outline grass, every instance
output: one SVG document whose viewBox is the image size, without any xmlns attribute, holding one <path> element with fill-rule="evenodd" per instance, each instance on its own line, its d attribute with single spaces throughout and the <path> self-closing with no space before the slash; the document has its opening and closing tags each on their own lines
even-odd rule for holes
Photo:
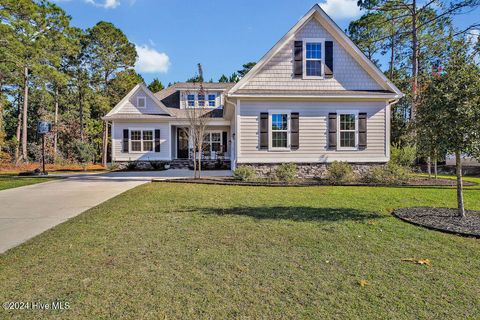
<svg viewBox="0 0 480 320">
<path fill-rule="evenodd" d="M 19 177 L 13 174 L 9 174 L 1 173 L 0 176 L 0 190 L 2 190 L 19 187 L 33 184 L 40 183 L 53 180 L 55 178 L 33 177 Z"/>
<path fill-rule="evenodd" d="M 0 301 L 68 301 L 71 309 L 60 311 L 0 311 L 0 317 L 28 319 L 39 318 L 147 318 L 226 319 L 234 318 L 257 319 L 305 318 L 318 319 L 480 319 L 480 240 L 431 231 L 402 222 L 389 215 L 394 208 L 409 206 L 455 207 L 455 189 L 447 187 L 278 187 L 274 188 L 156 183 L 151 183 L 133 189 L 63 224 L 0 256 Z M 477 185 L 465 189 L 466 209 L 480 210 L 480 191 Z M 401 259 L 430 259 L 431 266 L 415 264 Z"/>
</svg>

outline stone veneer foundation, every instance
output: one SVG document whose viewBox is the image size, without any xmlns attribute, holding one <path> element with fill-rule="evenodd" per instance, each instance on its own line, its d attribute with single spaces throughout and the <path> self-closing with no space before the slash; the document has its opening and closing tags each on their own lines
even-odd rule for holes
<svg viewBox="0 0 480 320">
<path fill-rule="evenodd" d="M 324 178 L 330 163 L 296 163 L 298 171 L 297 175 L 299 179 L 300 178 Z M 238 166 L 236 167 L 247 166 L 253 167 L 256 171 L 258 176 L 262 177 L 266 177 L 273 176 L 277 167 L 282 164 L 276 163 L 251 163 L 247 164 L 238 164 Z M 364 173 L 372 167 L 377 166 L 382 166 L 387 163 L 350 163 L 355 173 L 360 174 Z"/>
</svg>

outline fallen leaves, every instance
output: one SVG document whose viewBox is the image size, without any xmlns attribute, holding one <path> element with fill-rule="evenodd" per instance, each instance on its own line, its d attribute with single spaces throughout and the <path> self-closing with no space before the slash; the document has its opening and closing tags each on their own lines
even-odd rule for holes
<svg viewBox="0 0 480 320">
<path fill-rule="evenodd" d="M 378 223 L 379 222 L 374 220 L 371 220 L 367 221 L 367 224 L 370 225 L 377 225 Z"/>
<path fill-rule="evenodd" d="M 403 260 L 401 261 L 412 262 L 416 264 L 422 265 L 431 266 L 431 261 L 428 259 L 423 259 L 409 258 L 400 259 Z"/>
<path fill-rule="evenodd" d="M 362 279 L 358 281 L 358 285 L 362 287 L 364 287 L 370 284 L 369 283 L 367 280 L 363 279 Z"/>
</svg>

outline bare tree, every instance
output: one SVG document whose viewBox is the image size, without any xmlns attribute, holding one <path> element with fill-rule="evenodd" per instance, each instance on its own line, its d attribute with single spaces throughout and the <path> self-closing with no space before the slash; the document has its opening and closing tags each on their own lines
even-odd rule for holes
<svg viewBox="0 0 480 320">
<path fill-rule="evenodd" d="M 187 100 L 186 113 L 189 125 L 189 129 L 184 129 L 193 145 L 193 150 L 192 154 L 193 158 L 194 178 L 196 179 L 201 177 L 201 166 L 203 153 L 205 132 L 209 121 L 210 115 L 209 110 L 206 109 L 206 103 L 205 99 L 201 100 L 200 99 L 195 103 L 194 101 L 194 106 L 189 106 Z M 198 88 L 197 95 L 205 97 L 205 92 L 203 84 L 203 73 L 201 64 L 199 62 L 198 67 L 198 79 L 201 79 L 198 83 Z"/>
</svg>

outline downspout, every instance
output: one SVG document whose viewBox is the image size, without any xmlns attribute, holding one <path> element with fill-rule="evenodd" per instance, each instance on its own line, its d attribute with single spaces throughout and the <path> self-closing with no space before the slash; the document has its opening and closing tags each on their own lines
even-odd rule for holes
<svg viewBox="0 0 480 320">
<path fill-rule="evenodd" d="M 234 110 L 234 114 L 235 128 L 235 132 L 231 133 L 231 137 L 234 147 L 233 153 L 235 158 L 232 162 L 231 169 L 232 171 L 236 169 L 237 155 L 237 133 L 238 129 L 237 116 L 237 107 L 236 103 L 229 101 L 227 95 L 225 95 L 225 102 L 226 104 L 230 104 L 233 106 Z"/>
</svg>

